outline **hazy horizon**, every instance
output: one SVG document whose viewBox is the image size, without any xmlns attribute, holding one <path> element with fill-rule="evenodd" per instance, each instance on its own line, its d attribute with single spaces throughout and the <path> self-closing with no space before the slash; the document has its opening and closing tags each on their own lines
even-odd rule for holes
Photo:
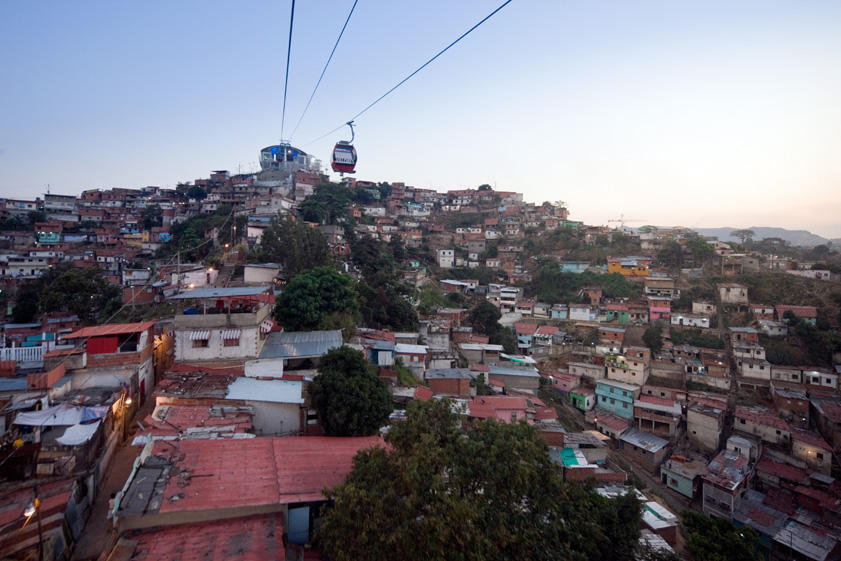
<svg viewBox="0 0 841 561">
<path fill-rule="evenodd" d="M 574 219 L 601 225 L 624 214 L 629 225 L 670 224 L 712 228 L 748 224 L 806 230 L 828 238 L 841 238 L 841 31 L 841 2 L 793 3 L 779 1 L 677 5 L 660 2 L 525 2 L 516 0 L 357 121 L 358 178 L 395 181 L 442 191 L 488 184 L 521 192 L 528 201 L 565 200 Z M 220 2 L 152 2 L 141 4 L 94 2 L 86 4 L 0 4 L 0 58 L 7 77 L 0 91 L 0 196 L 31 199 L 47 191 L 74 195 L 88 188 L 163 186 L 205 177 L 214 169 L 253 171 L 260 148 L 279 141 L 289 2 L 258 2 L 247 8 Z M 292 143 L 328 161 L 332 144 L 348 135 L 344 129 L 312 144 L 307 142 L 338 126 L 499 5 L 502 0 L 411 4 L 361 0 L 318 92 Z M 285 135 L 289 137 L 351 6 L 352 0 L 326 5 L 296 4 Z"/>
</svg>

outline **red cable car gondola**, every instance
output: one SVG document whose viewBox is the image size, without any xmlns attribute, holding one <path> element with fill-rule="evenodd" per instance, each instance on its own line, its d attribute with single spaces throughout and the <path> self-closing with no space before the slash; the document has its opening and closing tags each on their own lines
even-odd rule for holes
<svg viewBox="0 0 841 561">
<path fill-rule="evenodd" d="M 352 136 L 351 141 L 339 141 L 334 147 L 332 158 L 332 167 L 333 171 L 341 173 L 354 173 L 357 160 L 357 153 L 352 143 L 355 136 L 351 120 L 347 125 L 351 128 Z"/>
</svg>

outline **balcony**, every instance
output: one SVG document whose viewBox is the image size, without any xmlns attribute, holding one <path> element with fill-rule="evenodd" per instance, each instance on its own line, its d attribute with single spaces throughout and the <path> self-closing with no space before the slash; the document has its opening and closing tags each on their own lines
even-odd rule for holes
<svg viewBox="0 0 841 561">
<path fill-rule="evenodd" d="M 176 315 L 174 319 L 175 329 L 200 329 L 232 327 L 254 327 L 259 325 L 272 313 L 269 305 L 264 304 L 258 307 L 244 308 L 209 308 L 204 311 L 200 308 L 186 308 L 183 314 Z"/>
</svg>

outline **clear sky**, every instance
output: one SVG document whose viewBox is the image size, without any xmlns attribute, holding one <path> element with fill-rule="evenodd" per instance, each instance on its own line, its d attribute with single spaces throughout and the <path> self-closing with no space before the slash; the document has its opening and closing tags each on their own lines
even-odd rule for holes
<svg viewBox="0 0 841 561">
<path fill-rule="evenodd" d="M 357 121 L 358 178 L 393 181 L 439 190 L 491 184 L 500 189 L 521 191 L 529 201 L 566 200 L 573 217 L 595 225 L 624 214 L 630 224 L 804 228 L 829 237 L 841 237 L 841 1 L 752 0 L 703 2 L 516 0 Z M 259 149 L 279 141 L 290 2 L 164 1 L 109 2 L 0 2 L 0 197 L 35 197 L 46 191 L 75 194 L 86 188 L 169 186 L 207 176 L 212 169 L 255 170 Z M 346 129 L 315 143 L 307 143 L 348 119 L 492 10 L 503 0 L 360 1 L 316 98 L 291 142 L 328 162 L 333 142 L 347 136 Z M 294 128 L 353 0 L 300 0 L 296 7 L 285 136 Z"/>
</svg>

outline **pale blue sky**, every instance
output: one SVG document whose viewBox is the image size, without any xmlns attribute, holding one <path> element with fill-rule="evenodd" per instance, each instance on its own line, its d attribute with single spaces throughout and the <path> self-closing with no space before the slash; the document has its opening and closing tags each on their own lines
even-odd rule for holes
<svg viewBox="0 0 841 561">
<path fill-rule="evenodd" d="M 644 223 L 716 226 L 778 225 L 841 238 L 841 1 L 654 2 L 517 0 L 358 120 L 358 177 L 439 189 L 474 187 L 484 182 L 524 193 L 527 201 L 565 200 L 575 217 L 598 225 L 621 214 Z M 88 188 L 163 186 L 207 176 L 211 169 L 253 170 L 260 148 L 278 141 L 290 2 L 2 2 L 0 11 L 0 196 L 31 197 L 42 194 L 49 182 L 54 192 L 75 193 Z M 361 0 L 307 116 L 291 141 L 327 161 L 332 145 L 346 130 L 311 145 L 304 144 L 345 121 L 502 2 L 483 0 L 408 2 Z M 287 111 L 286 136 L 297 121 L 353 0 L 301 0 L 297 3 Z"/>
</svg>

